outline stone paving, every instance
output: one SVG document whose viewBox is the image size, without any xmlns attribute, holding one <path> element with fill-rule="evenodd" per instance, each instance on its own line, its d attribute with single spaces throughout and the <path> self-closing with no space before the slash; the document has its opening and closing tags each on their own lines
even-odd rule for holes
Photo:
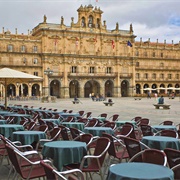
<svg viewBox="0 0 180 180">
<path fill-rule="evenodd" d="M 72 103 L 73 99 L 58 99 L 56 103 L 41 103 L 43 102 L 37 100 L 25 101 L 8 101 L 8 104 L 18 104 L 32 106 L 35 108 L 43 107 L 57 109 L 60 111 L 64 109 L 70 110 L 71 109 L 75 112 L 79 111 L 80 110 L 85 110 L 85 112 L 91 111 L 92 112 L 92 116 L 96 116 L 102 113 L 107 113 L 109 117 L 115 113 L 120 115 L 119 121 L 120 120 L 131 120 L 134 116 L 139 116 L 150 119 L 151 125 L 159 124 L 161 122 L 165 120 L 172 120 L 176 124 L 180 123 L 180 97 L 176 97 L 175 99 L 170 99 L 167 97 L 165 97 L 165 104 L 169 104 L 171 105 L 170 109 L 166 110 L 160 109 L 155 109 L 153 105 L 153 104 L 157 103 L 154 97 L 150 98 L 152 99 L 143 98 L 140 100 L 136 100 L 135 101 L 133 97 L 124 97 L 120 98 L 112 98 L 114 105 L 112 106 L 105 106 L 102 101 L 95 102 L 88 98 L 80 98 L 80 103 L 78 104 L 74 104 Z M 8 169 L 6 166 L 1 166 L 0 169 L 0 178 L 1 180 L 5 180 L 7 179 Z M 5 102 L 1 101 L 1 105 Z M 95 179 L 99 179 L 98 175 Z"/>
</svg>

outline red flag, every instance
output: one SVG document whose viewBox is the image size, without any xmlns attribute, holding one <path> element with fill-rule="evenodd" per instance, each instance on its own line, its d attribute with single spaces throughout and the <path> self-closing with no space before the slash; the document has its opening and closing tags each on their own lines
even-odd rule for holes
<svg viewBox="0 0 180 180">
<path fill-rule="evenodd" d="M 76 38 L 76 46 L 78 46 L 78 38 Z"/>
<path fill-rule="evenodd" d="M 113 50 L 115 48 L 115 44 L 113 39 L 112 41 L 112 46 Z"/>
</svg>

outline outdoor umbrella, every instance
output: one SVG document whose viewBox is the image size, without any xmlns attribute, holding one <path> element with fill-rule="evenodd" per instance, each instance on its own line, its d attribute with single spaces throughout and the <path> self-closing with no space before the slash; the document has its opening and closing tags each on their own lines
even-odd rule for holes
<svg viewBox="0 0 180 180">
<path fill-rule="evenodd" d="M 7 85 L 11 83 L 15 83 L 19 82 L 19 83 L 23 82 L 27 82 L 35 80 L 40 80 L 43 78 L 36 76 L 30 74 L 15 70 L 8 68 L 3 68 L 1 69 L 0 70 L 0 81 L 4 84 L 5 92 L 5 109 L 7 109 Z"/>
</svg>

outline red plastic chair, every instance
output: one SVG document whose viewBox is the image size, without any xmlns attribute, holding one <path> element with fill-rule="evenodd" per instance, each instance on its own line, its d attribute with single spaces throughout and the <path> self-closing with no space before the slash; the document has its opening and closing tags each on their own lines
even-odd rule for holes
<svg viewBox="0 0 180 180">
<path fill-rule="evenodd" d="M 110 145 L 110 140 L 108 138 L 104 137 L 101 137 L 96 140 L 97 142 L 97 146 L 95 147 L 94 154 L 92 155 L 88 155 L 84 156 L 80 164 L 71 164 L 64 166 L 67 169 L 79 169 L 83 172 L 86 173 L 86 179 L 88 179 L 87 175 L 89 172 L 90 178 L 92 180 L 92 174 L 90 173 L 99 173 L 101 177 L 102 180 L 104 176 L 104 173 L 102 172 L 102 168 L 106 154 Z"/>
</svg>

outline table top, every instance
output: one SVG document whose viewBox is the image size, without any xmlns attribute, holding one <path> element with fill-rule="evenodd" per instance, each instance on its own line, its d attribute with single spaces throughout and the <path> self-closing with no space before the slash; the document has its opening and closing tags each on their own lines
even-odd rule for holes
<svg viewBox="0 0 180 180">
<path fill-rule="evenodd" d="M 173 137 L 157 136 L 144 136 L 141 141 L 149 147 L 152 148 L 163 150 L 166 148 L 171 148 L 175 149 L 180 150 L 180 143 L 179 139 L 173 138 Z"/>
<path fill-rule="evenodd" d="M 42 154 L 45 158 L 46 157 L 53 159 L 53 163 L 55 167 L 59 170 L 62 170 L 63 165 L 69 164 L 72 163 L 80 163 L 82 159 L 83 156 L 87 154 L 87 152 L 86 143 L 82 142 L 74 141 L 52 141 L 54 142 L 49 142 L 45 143 L 43 148 L 42 150 Z"/>
<path fill-rule="evenodd" d="M 47 121 L 53 122 L 54 123 L 58 125 L 60 125 L 61 122 L 60 121 L 62 120 L 58 119 L 41 119 L 46 122 Z"/>
<path fill-rule="evenodd" d="M 152 128 L 157 130 L 158 131 L 166 129 L 169 130 L 167 129 L 172 130 L 176 130 L 177 132 L 177 130 L 176 126 L 172 125 L 153 125 Z"/>
<path fill-rule="evenodd" d="M 10 128 L 23 127 L 23 125 L 11 124 L 0 124 L 0 128 Z"/>
<path fill-rule="evenodd" d="M 130 123 L 134 125 L 136 125 L 136 122 L 135 121 L 127 120 L 117 120 L 119 121 L 115 121 L 115 122 L 117 126 L 118 127 L 124 125 L 126 123 Z"/>
<path fill-rule="evenodd" d="M 11 137 L 13 141 L 19 141 L 24 145 L 32 144 L 33 142 L 37 142 L 41 139 L 46 139 L 46 135 L 45 132 L 39 131 L 15 131 L 17 132 L 13 132 Z"/>
<path fill-rule="evenodd" d="M 147 180 L 172 180 L 174 179 L 174 175 L 172 170 L 167 167 L 159 165 L 147 163 L 138 163 L 134 162 L 132 163 L 122 163 L 114 165 L 109 168 L 109 172 L 107 180 Z"/>
<path fill-rule="evenodd" d="M 112 128 L 108 127 L 85 127 L 84 130 L 85 133 L 89 133 L 93 135 L 94 136 L 102 136 L 102 133 L 105 132 L 112 135 L 113 133 L 114 135 L 114 132 Z"/>
</svg>

